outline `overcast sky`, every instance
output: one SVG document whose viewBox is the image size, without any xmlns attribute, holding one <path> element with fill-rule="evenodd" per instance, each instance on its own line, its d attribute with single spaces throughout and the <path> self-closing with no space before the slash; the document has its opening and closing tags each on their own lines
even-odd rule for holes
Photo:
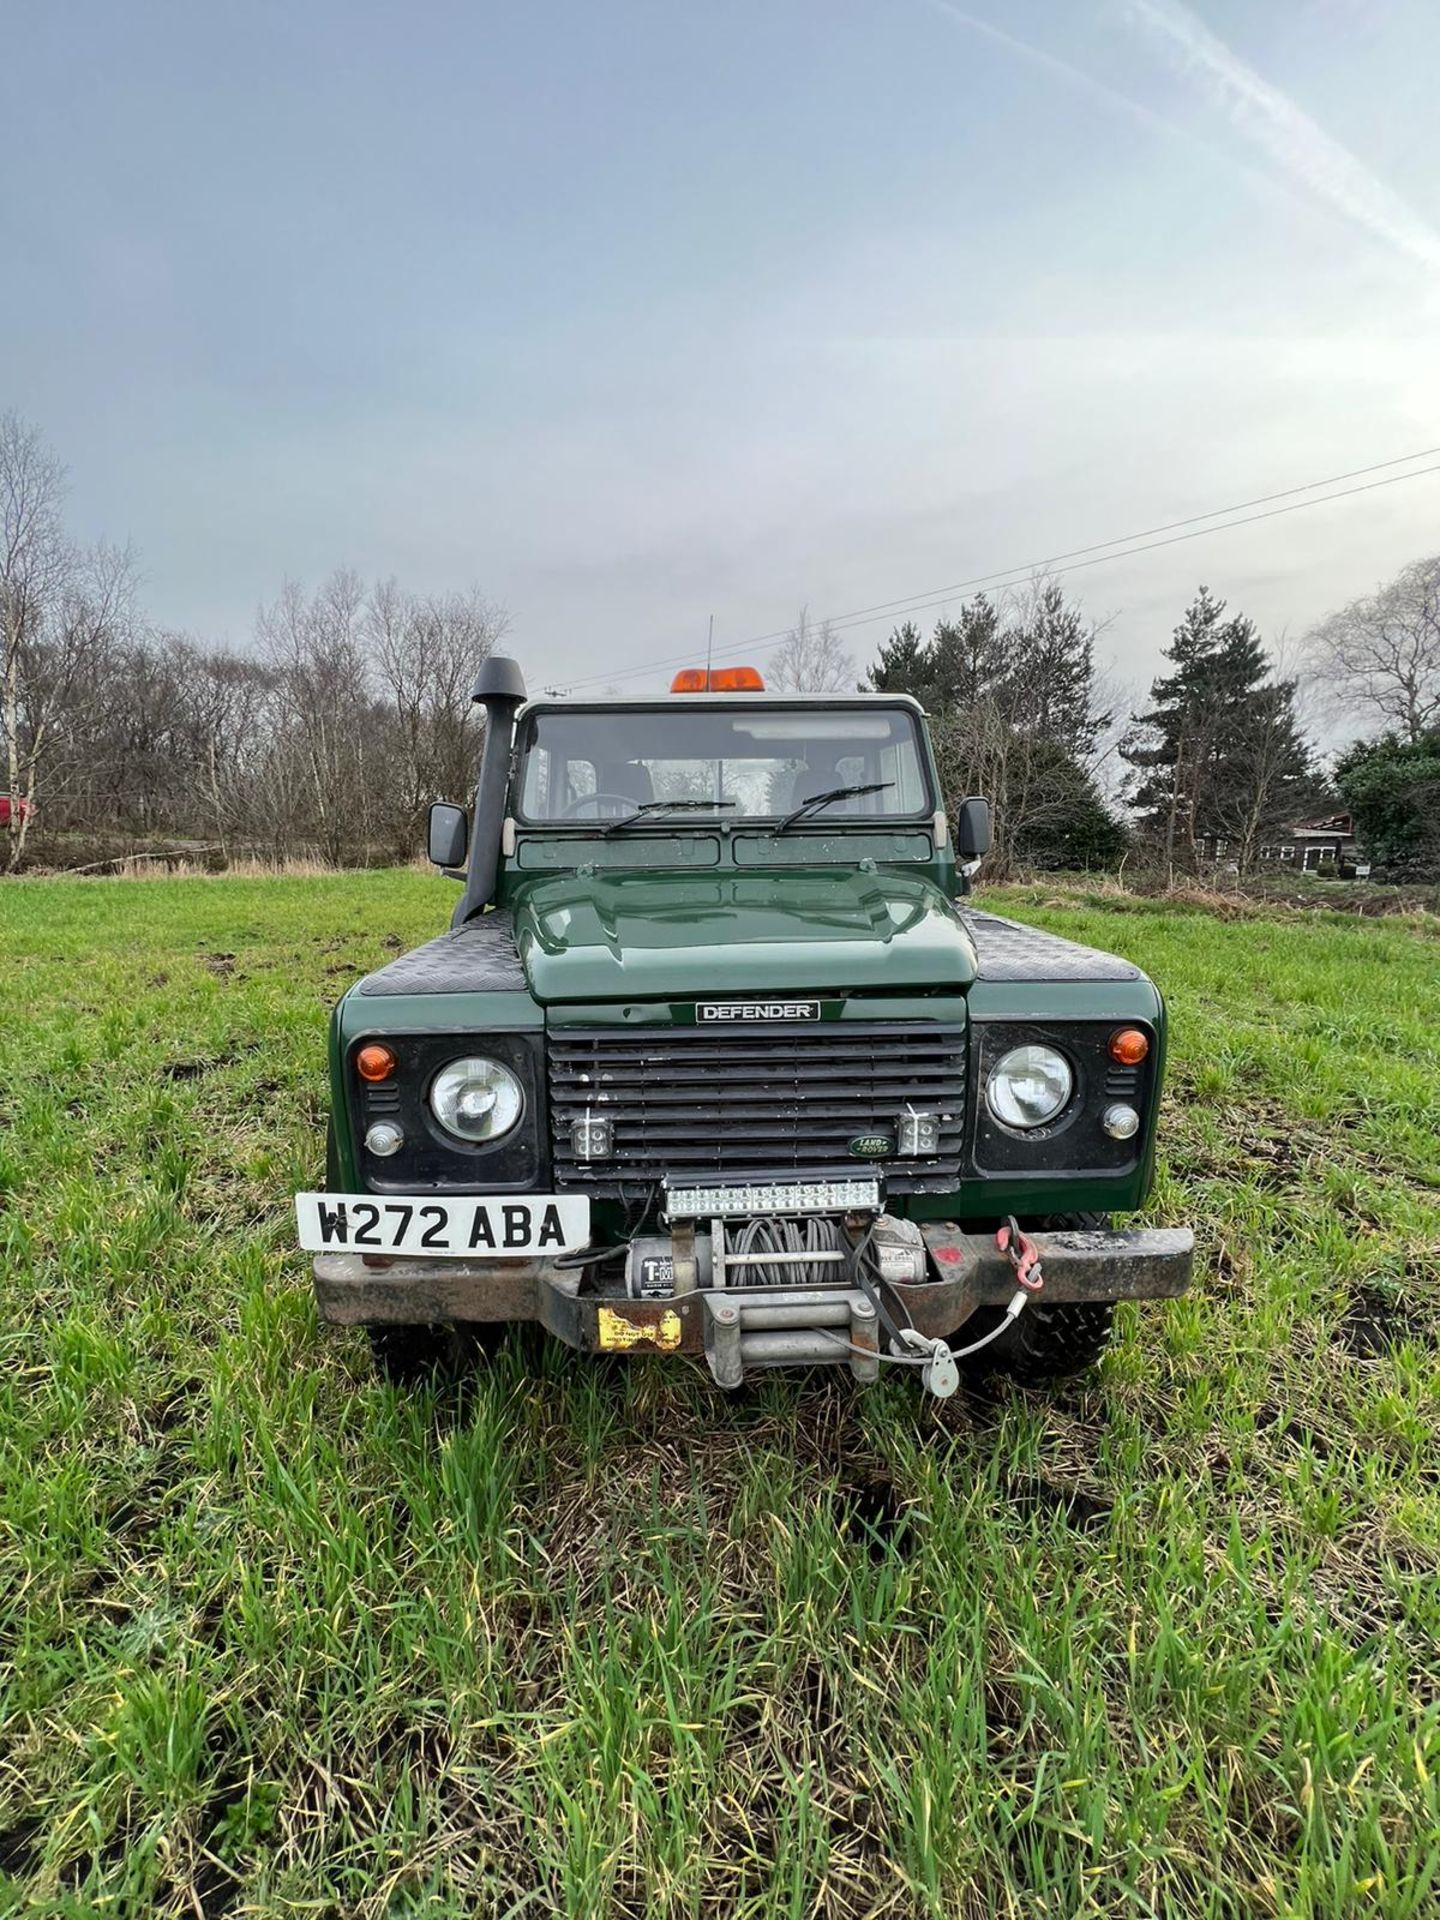
<svg viewBox="0 0 1440 1920">
<path fill-rule="evenodd" d="M 702 647 L 711 612 L 720 650 L 793 619 L 863 608 L 1440 444 L 1440 6 L 1424 0 L 978 0 L 972 9 L 932 0 L 255 0 L 224 7 L 185 0 L 6 0 L 0 86 L 0 399 L 37 423 L 70 466 L 75 530 L 135 542 L 156 620 L 238 644 L 287 574 L 312 583 L 341 563 L 427 591 L 477 585 L 511 611 L 513 645 L 534 685 L 607 674 Z M 1072 574 L 1126 680 L 1143 681 L 1198 580 L 1252 612 L 1273 638 L 1440 546 L 1440 474 Z M 887 629 L 881 620 L 846 636 L 862 662 Z"/>
</svg>

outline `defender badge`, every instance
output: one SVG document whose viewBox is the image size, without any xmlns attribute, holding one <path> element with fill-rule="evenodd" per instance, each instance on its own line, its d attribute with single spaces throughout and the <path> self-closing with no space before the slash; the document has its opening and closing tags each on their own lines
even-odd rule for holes
<svg viewBox="0 0 1440 1920">
<path fill-rule="evenodd" d="M 779 1021 L 818 1021 L 821 1017 L 821 1002 L 817 999 L 770 999 L 772 1000 L 700 1002 L 695 1005 L 696 1024 L 722 1024 Z"/>
</svg>

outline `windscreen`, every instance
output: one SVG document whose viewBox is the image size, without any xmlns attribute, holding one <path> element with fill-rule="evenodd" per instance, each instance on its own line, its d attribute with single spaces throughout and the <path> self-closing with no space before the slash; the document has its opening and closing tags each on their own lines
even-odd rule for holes
<svg viewBox="0 0 1440 1920">
<path fill-rule="evenodd" d="M 782 709 L 741 702 L 734 707 L 688 706 L 679 699 L 661 709 L 542 711 L 532 716 L 522 735 L 517 814 L 528 823 L 573 824 L 621 819 L 649 807 L 658 825 L 684 817 L 776 821 L 831 790 L 855 786 L 873 789 L 834 800 L 814 814 L 828 826 L 861 819 L 914 819 L 933 810 L 919 745 L 917 717 L 907 708 Z M 656 802 L 684 803 L 669 815 Z"/>
</svg>

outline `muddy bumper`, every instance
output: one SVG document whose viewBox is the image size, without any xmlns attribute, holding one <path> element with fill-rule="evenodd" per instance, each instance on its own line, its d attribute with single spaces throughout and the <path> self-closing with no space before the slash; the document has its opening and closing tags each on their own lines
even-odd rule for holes
<svg viewBox="0 0 1440 1920">
<path fill-rule="evenodd" d="M 680 1287 L 656 1298 L 599 1290 L 589 1269 L 559 1266 L 552 1260 L 481 1260 L 398 1258 L 373 1263 L 356 1254 L 320 1254 L 313 1263 L 320 1317 L 336 1324 L 538 1321 L 565 1344 L 584 1351 L 681 1353 L 706 1358 L 720 1384 L 734 1384 L 753 1367 L 832 1361 L 848 1364 L 861 1379 L 874 1378 L 881 1333 L 872 1299 L 864 1289 L 850 1285 Z M 1189 1286 L 1194 1240 L 1188 1228 L 1036 1231 L 1031 1237 L 1042 1264 L 1047 1302 L 1100 1302 L 1179 1295 Z M 926 1224 L 923 1230 L 927 1277 L 911 1284 L 888 1283 L 886 1293 L 920 1333 L 949 1339 L 980 1307 L 1003 1307 L 1015 1293 L 1015 1270 L 991 1234 L 967 1234 L 945 1224 Z"/>
</svg>

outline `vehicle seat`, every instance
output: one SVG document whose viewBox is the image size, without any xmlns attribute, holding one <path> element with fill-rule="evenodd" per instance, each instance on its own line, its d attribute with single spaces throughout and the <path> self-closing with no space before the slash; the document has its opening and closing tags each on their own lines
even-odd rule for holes
<svg viewBox="0 0 1440 1920">
<path fill-rule="evenodd" d="M 625 762 L 597 770 L 600 791 L 626 795 L 638 806 L 649 802 L 655 797 L 652 778 L 647 767 L 640 762 Z"/>
<path fill-rule="evenodd" d="M 778 808 L 782 814 L 794 810 L 810 797 L 846 784 L 834 763 L 822 761 L 814 764 L 807 764 L 798 769 L 792 779 L 789 798 Z"/>
<path fill-rule="evenodd" d="M 807 765 L 801 765 L 790 778 L 787 788 L 784 778 L 777 778 L 775 785 L 775 810 L 782 815 L 794 810 L 810 794 L 823 790 L 823 778 Z"/>
</svg>

